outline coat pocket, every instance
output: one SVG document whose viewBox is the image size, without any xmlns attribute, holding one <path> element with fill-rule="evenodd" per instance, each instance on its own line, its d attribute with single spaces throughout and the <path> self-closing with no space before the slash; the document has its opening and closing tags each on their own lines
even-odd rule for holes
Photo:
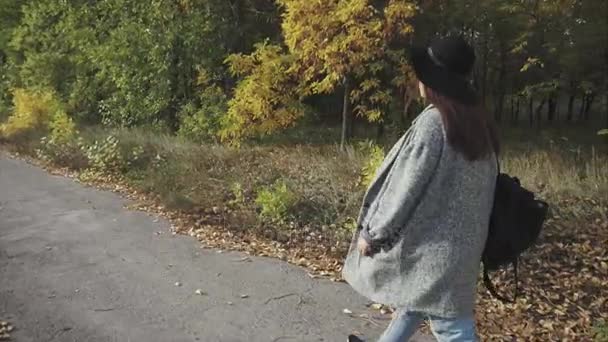
<svg viewBox="0 0 608 342">
<path fill-rule="evenodd" d="M 400 263 L 396 255 L 400 255 L 396 250 L 381 251 L 370 257 L 362 256 L 356 248 L 350 250 L 345 262 L 343 270 L 343 277 L 352 288 L 362 295 L 371 299 L 377 292 L 380 289 L 393 277 L 399 276 L 398 272 Z"/>
</svg>

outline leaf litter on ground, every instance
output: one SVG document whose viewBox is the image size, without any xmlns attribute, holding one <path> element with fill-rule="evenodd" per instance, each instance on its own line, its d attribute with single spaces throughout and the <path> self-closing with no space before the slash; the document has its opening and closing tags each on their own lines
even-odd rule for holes
<svg viewBox="0 0 608 342">
<path fill-rule="evenodd" d="M 9 321 L 1 320 L 0 318 L 0 341 L 7 341 L 11 339 L 11 334 L 14 330 L 14 326 L 9 323 Z"/>
<path fill-rule="evenodd" d="M 579 197 L 563 198 L 552 204 L 554 208 L 565 208 L 564 212 L 556 211 L 547 222 L 537 246 L 523 256 L 519 286 L 524 292 L 515 304 L 504 304 L 493 298 L 480 285 L 476 315 L 479 334 L 483 341 L 593 341 L 596 322 L 608 320 L 608 301 L 606 293 L 608 278 L 608 202 Z M 339 243 L 321 233 L 314 241 L 306 240 L 307 234 L 293 232 L 286 241 L 276 241 L 256 231 L 249 231 L 219 224 L 200 226 L 200 215 L 196 214 L 167 210 L 156 195 L 139 192 L 133 189 L 120 177 L 107 176 L 94 180 L 86 180 L 87 184 L 118 193 L 135 202 L 131 209 L 149 212 L 172 223 L 172 232 L 189 236 L 193 229 L 200 229 L 194 236 L 206 248 L 216 248 L 218 253 L 228 250 L 244 252 L 253 256 L 275 257 L 306 268 L 311 278 L 327 278 L 333 281 L 342 282 L 341 271 L 343 258 L 347 250 L 348 242 Z M 512 271 L 506 270 L 493 275 L 499 292 L 506 293 L 513 290 Z M 53 173 L 79 180 L 73 171 L 57 170 L 42 164 Z M 387 315 L 393 312 L 390 308 L 378 305 L 371 308 Z M 209 215 L 225 215 L 218 206 Z M 223 222 L 219 219 L 207 221 Z M 423 329 L 428 331 L 428 324 Z"/>
</svg>

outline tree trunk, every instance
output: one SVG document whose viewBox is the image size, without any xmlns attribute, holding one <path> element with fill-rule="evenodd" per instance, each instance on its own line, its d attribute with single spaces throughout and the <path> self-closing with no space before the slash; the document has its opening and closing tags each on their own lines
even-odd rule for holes
<svg viewBox="0 0 608 342">
<path fill-rule="evenodd" d="M 353 121 L 351 105 L 350 92 L 350 80 L 347 78 L 345 78 L 344 85 L 344 96 L 342 116 L 342 124 L 341 145 L 341 149 L 345 149 L 346 146 L 349 142 L 352 137 L 352 131 Z"/>
<path fill-rule="evenodd" d="M 403 95 L 404 102 L 403 111 L 401 121 L 403 127 L 406 127 L 410 118 L 410 111 L 411 105 L 414 101 L 414 97 L 407 88 L 404 92 L 404 97 Z"/>
<path fill-rule="evenodd" d="M 605 109 L 604 107 L 605 113 L 605 117 L 606 121 L 605 124 L 605 128 L 608 129 L 608 90 L 606 90 L 605 93 Z"/>
<path fill-rule="evenodd" d="M 488 53 L 489 53 L 487 37 L 484 40 L 484 51 L 483 60 L 482 81 L 482 102 L 485 106 L 486 103 L 487 91 L 487 85 L 488 63 Z"/>
<path fill-rule="evenodd" d="M 496 119 L 498 122 L 502 122 L 504 109 L 506 92 L 506 63 L 507 53 L 504 42 L 501 39 L 500 44 L 500 67 L 499 71 L 497 88 L 498 92 L 496 107 Z"/>
<path fill-rule="evenodd" d="M 552 122 L 555 119 L 557 107 L 557 103 L 556 99 L 554 95 L 551 95 L 548 100 L 548 104 L 547 117 L 548 121 Z"/>
<path fill-rule="evenodd" d="M 503 116 L 505 97 L 504 90 L 500 90 L 500 95 L 499 93 L 496 107 L 496 118 L 497 122 L 501 122 L 503 118 Z"/>
<path fill-rule="evenodd" d="M 586 109 L 586 103 L 588 99 L 588 95 L 584 94 L 582 99 L 581 102 L 580 106 L 579 113 L 578 121 L 583 121 L 584 117 L 585 107 Z"/>
<path fill-rule="evenodd" d="M 171 54 L 170 78 L 169 83 L 169 90 L 171 97 L 168 108 L 165 109 L 165 117 L 169 128 L 172 132 L 176 132 L 179 128 L 179 121 L 177 116 L 178 110 L 179 112 L 180 99 L 182 99 L 183 94 L 180 93 L 180 65 L 182 50 L 182 42 L 180 37 L 176 36 L 173 41 L 172 47 L 170 52 Z"/>
<path fill-rule="evenodd" d="M 379 121 L 377 124 L 376 136 L 376 140 L 379 140 L 383 138 L 384 136 L 385 130 L 385 126 L 383 121 Z"/>
<path fill-rule="evenodd" d="M 517 96 L 516 103 L 514 118 L 514 124 L 518 126 L 520 113 L 521 103 L 521 99 L 518 97 Z"/>
<path fill-rule="evenodd" d="M 590 94 L 585 105 L 584 120 L 588 121 L 590 119 L 590 115 L 591 109 L 595 99 L 595 94 Z"/>
<path fill-rule="evenodd" d="M 544 107 L 547 102 L 547 99 L 545 98 L 541 100 L 541 102 L 536 109 L 535 113 L 536 115 L 536 119 L 537 127 L 540 131 L 541 127 L 542 121 L 542 111 Z"/>
<path fill-rule="evenodd" d="M 575 96 L 574 94 L 571 94 L 569 98 L 568 106 L 567 119 L 569 122 L 573 120 L 573 116 Z"/>
<path fill-rule="evenodd" d="M 512 95 L 510 98 L 510 106 L 509 111 L 511 122 L 514 120 L 514 115 L 515 107 L 514 98 Z"/>
<path fill-rule="evenodd" d="M 533 127 L 534 123 L 534 100 L 535 99 L 531 98 L 529 100 L 529 117 L 530 127 Z"/>
</svg>

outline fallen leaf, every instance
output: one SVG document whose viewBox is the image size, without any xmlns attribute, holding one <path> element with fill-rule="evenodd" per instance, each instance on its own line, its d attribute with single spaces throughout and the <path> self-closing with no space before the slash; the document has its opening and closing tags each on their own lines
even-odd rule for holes
<svg viewBox="0 0 608 342">
<path fill-rule="evenodd" d="M 243 257 L 243 258 L 235 260 L 235 262 L 252 262 L 251 258 L 249 257 Z"/>
<path fill-rule="evenodd" d="M 373 303 L 375 304 L 370 305 L 370 309 L 371 308 L 375 310 L 379 310 L 378 311 L 382 309 L 384 307 L 383 305 L 378 303 Z"/>
<path fill-rule="evenodd" d="M 480 337 L 482 341 L 522 340 L 528 342 L 563 341 L 591 341 L 593 328 L 596 318 L 608 318 L 606 307 L 608 303 L 603 295 L 608 278 L 606 247 L 608 243 L 608 206 L 606 200 L 586 199 L 570 195 L 560 196 L 551 199 L 552 213 L 547 221 L 537 244 L 522 255 L 520 285 L 525 294 L 516 304 L 505 305 L 491 298 L 481 285 L 479 289 L 477 312 Z M 221 217 L 206 217 L 203 223 L 199 225 L 200 215 L 169 211 L 160 201 L 159 197 L 135 192 L 117 177 L 103 177 L 93 182 L 81 178 L 81 182 L 107 189 L 111 183 L 120 184 L 121 193 L 143 203 L 135 208 L 153 213 L 172 223 L 174 231 L 184 234 L 194 228 L 202 247 L 219 249 L 218 255 L 225 251 L 241 251 L 256 257 L 262 255 L 281 258 L 293 264 L 302 264 L 307 270 L 308 276 L 314 280 L 323 276 L 341 281 L 342 263 L 350 245 L 349 240 L 334 234 L 338 230 L 336 225 L 328 226 L 317 231 L 308 225 L 299 228 L 297 223 L 282 227 L 288 229 L 288 234 L 278 234 L 271 228 L 269 234 L 257 230 L 241 229 L 242 225 L 232 226 Z M 491 275 L 499 293 L 512 293 L 514 283 L 512 271 L 497 271 Z M 218 216 L 223 213 L 219 205 L 216 210 Z M 427 324 L 422 330 L 430 331 Z M 204 228 L 200 233 L 195 229 Z"/>
</svg>

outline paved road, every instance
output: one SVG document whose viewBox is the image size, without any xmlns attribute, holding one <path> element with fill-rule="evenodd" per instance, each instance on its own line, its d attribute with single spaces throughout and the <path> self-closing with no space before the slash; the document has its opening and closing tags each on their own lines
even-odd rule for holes
<svg viewBox="0 0 608 342">
<path fill-rule="evenodd" d="M 243 255 L 201 249 L 194 239 L 169 234 L 169 224 L 140 213 L 123 209 L 125 201 L 116 195 L 84 187 L 70 180 L 50 175 L 35 167 L 0 154 L 0 318 L 12 321 L 17 329 L 13 336 L 14 342 L 79 341 L 145 342 L 164 341 L 219 341 L 223 342 L 258 341 L 344 341 L 347 334 L 353 331 L 365 332 L 370 341 L 377 337 L 380 327 L 371 326 L 362 319 L 349 317 L 341 312 L 346 308 L 358 313 L 364 312 L 365 301 L 345 285 L 310 279 L 303 270 L 273 259 L 253 258 L 252 262 L 235 262 Z M 202 289 L 207 295 L 195 295 L 196 289 Z M 269 299 L 290 294 L 283 298 Z"/>
</svg>

